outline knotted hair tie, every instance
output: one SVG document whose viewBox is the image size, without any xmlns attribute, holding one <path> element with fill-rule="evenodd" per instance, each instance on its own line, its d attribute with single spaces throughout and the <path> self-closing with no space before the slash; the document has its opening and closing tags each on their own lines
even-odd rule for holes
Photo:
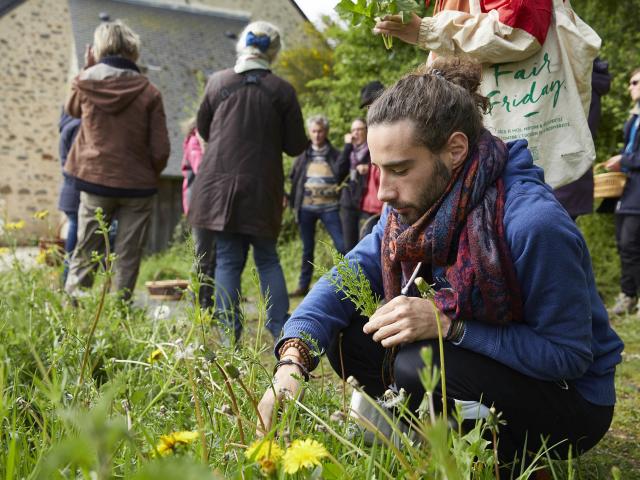
<svg viewBox="0 0 640 480">
<path fill-rule="evenodd" d="M 253 46 L 259 49 L 263 54 L 267 51 L 270 45 L 271 41 L 270 37 L 267 35 L 256 35 L 251 31 L 247 33 L 246 40 L 246 46 Z"/>
</svg>

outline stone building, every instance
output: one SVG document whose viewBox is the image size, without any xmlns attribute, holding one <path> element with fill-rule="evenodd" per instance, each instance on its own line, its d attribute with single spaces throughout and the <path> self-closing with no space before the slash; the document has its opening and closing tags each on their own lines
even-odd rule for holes
<svg viewBox="0 0 640 480">
<path fill-rule="evenodd" d="M 162 91 L 171 139 L 172 153 L 169 164 L 163 173 L 154 211 L 149 249 L 156 251 L 166 246 L 181 215 L 181 188 L 180 165 L 183 133 L 181 125 L 196 110 L 204 79 L 213 71 L 231 66 L 234 60 L 236 36 L 250 20 L 264 19 L 280 26 L 286 42 L 295 43 L 307 18 L 292 0 L 203 0 L 199 3 L 189 1 L 151 0 L 0 0 L 0 83 L 3 93 L 0 98 L 0 229 L 3 222 L 25 220 L 26 226 L 20 233 L 22 241 L 28 242 L 40 236 L 55 235 L 61 217 L 57 211 L 57 200 L 61 177 L 58 149 L 58 120 L 72 78 L 83 61 L 84 45 L 91 42 L 93 31 L 100 21 L 99 16 L 105 13 L 112 19 L 122 18 L 140 35 L 143 43 L 140 64 L 153 83 Z M 45 220 L 33 219 L 33 213 L 45 209 L 53 213 Z"/>
</svg>

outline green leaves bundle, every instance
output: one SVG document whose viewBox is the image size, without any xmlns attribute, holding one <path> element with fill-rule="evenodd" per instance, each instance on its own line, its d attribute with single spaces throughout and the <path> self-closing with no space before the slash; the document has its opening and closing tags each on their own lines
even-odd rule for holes
<svg viewBox="0 0 640 480">
<path fill-rule="evenodd" d="M 350 300 L 360 314 L 366 317 L 370 317 L 377 309 L 381 299 L 378 295 L 374 293 L 367 277 L 359 264 L 354 260 L 350 262 L 346 257 L 335 250 L 331 248 L 331 253 L 334 265 L 336 270 L 335 274 L 330 270 L 323 267 L 319 267 L 322 272 L 330 283 L 334 286 L 335 290 L 344 294 L 343 300 Z"/>
<path fill-rule="evenodd" d="M 341 18 L 347 21 L 352 25 L 370 30 L 378 20 L 388 15 L 399 15 L 404 23 L 408 23 L 413 12 L 421 16 L 424 14 L 424 6 L 420 3 L 414 0 L 341 0 L 335 9 Z M 393 44 L 393 36 L 382 34 L 383 41 L 387 49 L 391 48 Z"/>
</svg>

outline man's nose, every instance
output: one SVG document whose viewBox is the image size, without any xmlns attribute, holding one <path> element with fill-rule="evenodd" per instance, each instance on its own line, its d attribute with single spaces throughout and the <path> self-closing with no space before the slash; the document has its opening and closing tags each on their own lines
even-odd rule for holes
<svg viewBox="0 0 640 480">
<path fill-rule="evenodd" d="M 384 173 L 381 173 L 380 179 L 380 183 L 378 189 L 377 195 L 378 199 L 382 202 L 391 202 L 396 199 L 397 195 L 397 190 L 391 185 L 389 181 L 385 179 Z"/>
</svg>

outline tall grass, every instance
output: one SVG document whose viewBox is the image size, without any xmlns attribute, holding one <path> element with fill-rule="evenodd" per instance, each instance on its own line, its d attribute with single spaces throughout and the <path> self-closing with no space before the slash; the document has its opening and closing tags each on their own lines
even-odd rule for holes
<svg viewBox="0 0 640 480">
<path fill-rule="evenodd" d="M 257 426 L 256 401 L 270 385 L 273 341 L 264 328 L 266 299 L 261 298 L 251 263 L 243 279 L 244 294 L 257 304 L 255 321 L 248 321 L 238 349 L 223 345 L 212 317 L 194 307 L 190 298 L 185 298 L 167 315 L 160 309 L 124 308 L 118 298 L 110 294 L 101 301 L 101 287 L 108 276 L 104 273 L 89 296 L 82 298 L 76 308 L 70 307 L 63 293 L 54 288 L 60 269 L 45 266 L 27 270 L 16 264 L 11 270 L 0 273 L 0 416 L 0 478 L 23 478 L 130 478 L 143 479 L 258 478 L 264 474 L 263 463 L 244 454 L 254 441 Z M 479 423 L 472 433 L 449 429 L 441 418 L 429 415 L 419 418 L 397 402 L 395 417 L 370 398 L 369 402 L 390 422 L 392 437 L 383 436 L 364 419 L 352 418 L 343 402 L 343 383 L 322 361 L 318 377 L 310 381 L 303 402 L 288 402 L 279 418 L 272 438 L 284 451 L 293 447 L 290 442 L 301 439 L 315 439 L 329 452 L 315 466 L 288 476 L 279 462 L 271 475 L 278 478 L 494 478 L 495 458 L 486 438 L 492 436 L 491 424 Z M 178 243 L 164 253 L 145 260 L 139 282 L 151 279 L 157 270 L 170 267 L 192 280 L 192 291 L 197 291 L 196 277 L 190 273 L 194 257 L 187 246 Z M 300 243 L 292 241 L 278 245 L 289 288 L 295 287 L 300 266 Z M 332 258 L 320 247 L 315 262 L 327 264 Z M 407 434 L 402 424 L 414 425 L 413 434 Z M 373 429 L 373 437 L 364 434 L 363 427 Z M 180 437 L 180 432 L 199 432 L 195 435 Z M 532 467 L 519 476 L 529 478 Z M 425 382 L 434 375 L 425 370 Z M 319 239 L 329 240 L 323 231 Z"/>
</svg>

